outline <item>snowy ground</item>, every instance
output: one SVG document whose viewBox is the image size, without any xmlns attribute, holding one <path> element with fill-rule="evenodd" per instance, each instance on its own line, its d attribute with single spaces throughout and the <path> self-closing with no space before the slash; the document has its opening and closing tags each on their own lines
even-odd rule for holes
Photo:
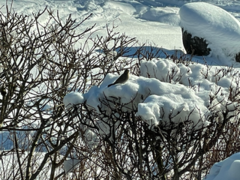
<svg viewBox="0 0 240 180">
<path fill-rule="evenodd" d="M 32 0 L 14 0 L 13 7 L 17 13 L 29 14 L 37 12 L 47 6 L 54 10 L 59 10 L 62 19 L 66 18 L 70 13 L 73 19 L 79 19 L 79 21 L 91 13 L 94 13 L 90 20 L 86 22 L 81 26 L 82 30 L 96 23 L 94 36 L 106 36 L 106 26 L 119 26 L 114 30 L 136 38 L 139 43 L 137 47 L 145 43 L 164 50 L 169 54 L 173 54 L 176 50 L 182 53 L 185 52 L 182 41 L 182 34 L 180 24 L 181 22 L 179 12 L 180 8 L 188 1 L 174 0 L 119 0 L 82 0 L 68 1 L 40 0 L 36 1 Z M 222 87 L 226 95 L 230 84 L 239 79 L 230 79 L 231 74 L 222 79 L 218 79 L 218 83 L 216 84 L 216 79 L 210 76 L 216 72 L 215 66 L 219 69 L 227 68 L 227 65 L 233 65 L 234 71 L 238 71 L 240 65 L 229 59 L 224 56 L 216 56 L 216 53 L 205 57 L 197 56 L 193 57 L 193 61 L 201 63 L 189 67 L 177 66 L 170 61 L 165 61 L 163 58 L 161 62 L 143 62 L 141 69 L 141 77 L 130 76 L 129 82 L 120 87 L 118 86 L 107 89 L 106 86 L 114 81 L 118 76 L 111 74 L 107 76 L 99 88 L 94 86 L 86 95 L 79 95 L 81 103 L 84 97 L 92 107 L 97 106 L 98 101 L 96 100 L 103 92 L 108 96 L 113 96 L 117 89 L 119 95 L 127 90 L 130 96 L 136 92 L 142 92 L 142 96 L 146 96 L 148 90 L 141 88 L 144 84 L 148 83 L 148 87 L 152 87 L 151 92 L 157 91 L 161 93 L 155 93 L 155 96 L 148 97 L 145 102 L 141 103 L 137 102 L 139 110 L 138 114 L 150 124 L 153 125 L 158 123 L 159 112 L 156 111 L 156 107 L 153 100 L 158 100 L 162 102 L 161 106 L 169 109 L 174 108 L 185 108 L 186 112 L 192 111 L 197 103 L 201 113 L 206 115 L 208 111 L 206 107 L 208 101 L 206 91 L 208 95 L 213 88 Z M 183 74 L 190 69 L 190 73 L 183 77 L 180 83 L 176 79 L 176 84 L 166 84 L 159 81 L 147 80 L 145 67 L 156 69 L 162 68 L 162 72 L 156 75 L 158 80 L 162 80 L 162 77 L 173 67 L 179 70 L 179 74 Z M 218 6 L 224 9 L 240 21 L 240 1 L 232 0 L 208 0 L 204 1 Z M 211 172 L 207 180 L 221 180 L 220 175 L 222 173 L 231 174 L 237 171 L 233 168 L 227 169 L 223 162 L 218 164 Z M 198 93 L 187 90 L 188 83 L 187 79 L 191 79 L 196 84 L 202 83 L 201 89 Z M 205 71 L 203 64 L 209 64 L 211 68 L 209 77 L 206 79 L 200 77 L 202 70 Z M 239 166 L 240 157 L 236 155 L 231 162 L 225 161 L 229 164 L 235 164 L 234 168 Z M 229 176 L 225 175 L 224 179 L 235 180 L 240 176 Z M 0 1 L 0 6 L 5 5 L 5 1 Z M 42 23 L 47 22 L 46 18 L 42 18 Z M 150 115 L 152 117 L 151 121 L 147 120 Z M 172 99 L 179 100 L 176 104 Z M 182 85 L 180 91 L 178 83 Z M 182 118 L 187 114 L 181 114 Z M 94 93 L 96 96 L 89 96 Z M 5 7 L 1 9 L 5 12 Z M 221 16 L 221 14 L 216 14 L 216 16 Z M 199 9 L 203 8 L 199 5 Z M 130 99 L 126 96 L 126 100 Z M 228 19 L 223 21 L 227 22 Z"/>
<path fill-rule="evenodd" d="M 82 19 L 91 13 L 93 13 L 93 17 L 80 28 L 84 29 L 96 23 L 97 24 L 94 30 L 98 31 L 94 34 L 100 36 L 106 34 L 106 25 L 110 26 L 118 26 L 117 31 L 122 32 L 131 37 L 136 37 L 140 45 L 146 42 L 154 46 L 172 51 L 179 50 L 185 52 L 182 42 L 181 29 L 179 25 L 180 19 L 178 12 L 181 6 L 189 1 L 173 0 L 140 1 L 134 0 L 118 0 L 113 1 L 101 0 L 87 0 L 65 1 L 41 0 L 37 1 L 27 0 L 24 1 L 20 0 L 16 0 L 13 5 L 15 10 L 20 13 L 31 14 L 47 6 L 54 10 L 58 10 L 61 15 L 62 19 L 66 18 L 70 13 L 74 19 L 75 18 L 80 20 Z M 207 2 L 217 5 L 226 10 L 236 18 L 240 20 L 240 2 L 236 1 L 216 0 L 210 0 Z M 204 57 L 208 64 L 215 65 L 222 65 L 223 63 L 219 62 L 219 59 L 208 57 Z M 192 60 L 199 62 L 205 63 L 202 57 L 196 57 Z M 47 18 L 43 18 L 42 22 L 46 22 Z M 5 5 L 4 0 L 0 4 Z"/>
</svg>

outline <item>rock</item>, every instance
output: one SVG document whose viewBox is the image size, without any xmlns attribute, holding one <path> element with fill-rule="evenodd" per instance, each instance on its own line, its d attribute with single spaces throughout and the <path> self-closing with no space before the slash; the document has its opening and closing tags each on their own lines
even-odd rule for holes
<svg viewBox="0 0 240 180">
<path fill-rule="evenodd" d="M 205 55 L 210 55 L 218 57 L 222 57 L 222 53 L 225 56 L 240 62 L 240 22 L 233 16 L 226 11 L 221 8 L 208 3 L 200 2 L 195 2 L 193 3 L 188 3 L 182 6 L 179 11 L 180 19 L 180 24 L 183 30 L 183 43 L 186 50 L 188 54 Z"/>
<path fill-rule="evenodd" d="M 205 39 L 201 38 L 196 36 L 192 37 L 192 34 L 187 32 L 186 30 L 182 29 L 183 36 L 183 44 L 185 49 L 188 54 L 199 55 L 197 56 L 209 55 L 211 50 L 212 49 L 208 48 L 208 44 Z"/>
</svg>

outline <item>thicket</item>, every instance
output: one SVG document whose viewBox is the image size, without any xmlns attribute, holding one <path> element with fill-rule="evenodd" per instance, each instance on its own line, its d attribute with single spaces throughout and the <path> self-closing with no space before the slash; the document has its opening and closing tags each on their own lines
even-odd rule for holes
<svg viewBox="0 0 240 180">
<path fill-rule="evenodd" d="M 142 59 L 151 60 L 158 57 L 160 50 L 156 52 L 151 49 L 146 50 L 142 45 L 134 54 L 130 54 L 130 49 L 136 45 L 137 41 L 123 34 L 114 32 L 114 28 L 107 28 L 106 37 L 91 38 L 93 32 L 94 25 L 82 31 L 78 29 L 90 16 L 79 22 L 69 17 L 63 21 L 57 12 L 53 12 L 46 8 L 42 11 L 30 16 L 15 13 L 11 8 L 7 7 L 7 14 L 0 13 L 0 64 L 1 68 L 0 77 L 0 128 L 1 134 L 0 169 L 0 179 L 20 179 L 24 180 L 43 179 L 152 179 L 201 179 L 215 162 L 222 160 L 240 150 L 239 137 L 239 105 L 235 103 L 239 101 L 239 88 L 230 89 L 229 103 L 219 102 L 216 106 L 221 105 L 225 111 L 216 111 L 213 106 L 209 107 L 211 114 L 208 118 L 210 124 L 197 130 L 192 127 L 192 120 L 188 119 L 182 123 L 177 125 L 171 121 L 172 116 L 169 117 L 169 124 L 162 123 L 152 129 L 140 117 L 136 116 L 137 109 L 132 107 L 131 111 L 123 111 L 125 107 L 130 108 L 129 104 L 124 104 L 105 98 L 100 99 L 102 104 L 97 111 L 85 103 L 77 105 L 67 110 L 63 105 L 63 99 L 66 94 L 72 91 L 87 92 L 91 86 L 100 84 L 107 73 L 118 73 L 128 66 L 132 74 L 139 75 L 139 66 Z M 63 172 L 64 162 L 69 159 L 79 160 L 78 164 L 69 172 Z M 177 63 L 182 63 L 187 66 L 190 62 L 175 56 L 168 56 L 165 58 L 172 58 Z M 103 134 L 98 122 L 103 122 L 110 131 Z M 217 95 L 221 94 L 220 89 L 212 94 L 210 99 L 212 103 Z M 47 23 L 41 23 L 40 18 L 47 15 Z M 110 115 L 102 107 L 111 109 Z M 235 108 L 229 108 L 233 102 Z M 113 56 L 112 51 L 118 52 Z M 224 120 L 218 121 L 220 116 Z M 89 141 L 95 144 L 90 146 Z"/>
</svg>

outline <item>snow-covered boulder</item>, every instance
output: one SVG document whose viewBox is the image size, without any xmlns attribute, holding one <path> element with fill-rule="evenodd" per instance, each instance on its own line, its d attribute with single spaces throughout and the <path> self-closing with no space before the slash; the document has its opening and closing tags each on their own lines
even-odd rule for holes
<svg viewBox="0 0 240 180">
<path fill-rule="evenodd" d="M 234 17 L 226 11 L 221 8 L 207 3 L 201 2 L 196 2 L 194 3 L 188 3 L 182 6 L 179 11 L 180 19 L 180 24 L 183 29 L 184 34 L 183 39 L 184 45 L 188 53 L 191 51 L 191 47 L 196 48 L 200 47 L 199 49 L 195 50 L 195 54 L 202 55 L 207 55 L 209 54 L 208 50 L 211 50 L 211 55 L 218 57 L 229 57 L 232 59 L 236 58 L 236 61 L 240 61 L 237 57 L 239 57 L 240 47 L 240 22 Z M 200 54 L 201 50 L 204 54 Z M 186 41 L 188 37 L 190 40 Z M 196 44 L 190 44 L 194 42 Z"/>
<path fill-rule="evenodd" d="M 214 164 L 211 169 L 205 180 L 239 180 L 240 178 L 240 153 L 236 153 L 231 156 L 220 162 Z"/>
</svg>

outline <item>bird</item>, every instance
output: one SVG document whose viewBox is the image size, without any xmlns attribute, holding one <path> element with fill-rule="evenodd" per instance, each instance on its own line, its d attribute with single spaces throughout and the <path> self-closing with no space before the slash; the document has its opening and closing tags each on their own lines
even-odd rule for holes
<svg viewBox="0 0 240 180">
<path fill-rule="evenodd" d="M 116 84 L 124 84 L 129 78 L 129 71 L 127 68 L 122 75 L 113 83 L 108 85 L 108 87 L 109 87 Z"/>
</svg>

